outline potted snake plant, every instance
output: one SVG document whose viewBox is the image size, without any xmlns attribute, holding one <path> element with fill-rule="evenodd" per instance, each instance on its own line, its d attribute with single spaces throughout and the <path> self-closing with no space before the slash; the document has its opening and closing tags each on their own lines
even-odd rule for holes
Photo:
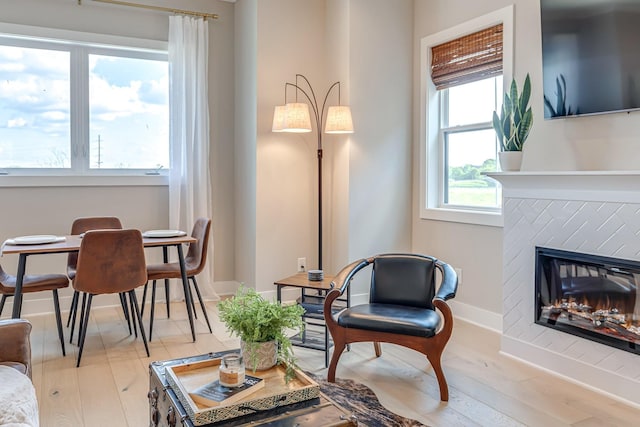
<svg viewBox="0 0 640 427">
<path fill-rule="evenodd" d="M 515 78 L 512 80 L 509 91 L 504 94 L 504 100 L 500 113 L 494 111 L 493 116 L 493 126 L 500 144 L 499 160 L 501 166 L 501 170 L 506 171 L 519 170 L 522 157 L 522 150 L 531 128 L 533 124 L 533 115 L 531 107 L 528 106 L 531 94 L 531 86 L 529 73 L 527 74 L 520 95 Z"/>
</svg>

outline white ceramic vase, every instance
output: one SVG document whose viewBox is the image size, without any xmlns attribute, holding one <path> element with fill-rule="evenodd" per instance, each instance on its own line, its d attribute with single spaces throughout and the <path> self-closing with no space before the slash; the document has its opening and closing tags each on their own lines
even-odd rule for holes
<svg viewBox="0 0 640 427">
<path fill-rule="evenodd" d="M 499 162 L 501 171 L 506 171 L 504 172 L 513 171 L 519 171 L 521 167 L 522 157 L 522 151 L 502 151 L 498 153 Z"/>
<path fill-rule="evenodd" d="M 245 343 L 242 339 L 240 345 L 245 364 L 247 370 L 255 370 L 260 371 L 269 369 L 276 365 L 277 361 L 277 345 L 276 341 L 272 341 L 260 343 Z"/>
</svg>

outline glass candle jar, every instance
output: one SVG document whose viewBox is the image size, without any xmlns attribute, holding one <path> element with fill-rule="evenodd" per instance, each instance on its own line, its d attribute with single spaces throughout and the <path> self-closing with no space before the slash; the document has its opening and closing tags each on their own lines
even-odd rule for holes
<svg viewBox="0 0 640 427">
<path fill-rule="evenodd" d="M 245 383 L 245 367 L 242 355 L 237 353 L 232 353 L 222 357 L 219 372 L 219 378 L 220 384 L 226 387 L 238 387 Z"/>
</svg>

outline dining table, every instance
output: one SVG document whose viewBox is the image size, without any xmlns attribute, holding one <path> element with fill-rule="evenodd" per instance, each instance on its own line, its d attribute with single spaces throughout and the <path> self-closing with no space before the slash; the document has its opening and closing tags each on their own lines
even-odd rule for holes
<svg viewBox="0 0 640 427">
<path fill-rule="evenodd" d="M 18 261 L 12 318 L 20 318 L 21 312 L 23 295 L 22 290 L 24 277 L 26 270 L 27 258 L 32 255 L 40 255 L 79 252 L 83 235 L 67 235 L 58 237 L 50 243 L 26 244 L 11 244 L 6 241 L 2 246 L 0 254 L 14 254 L 19 256 Z M 146 238 L 143 232 L 143 244 L 144 248 L 163 247 L 166 263 L 166 249 L 170 247 L 176 247 L 181 271 L 183 289 L 193 342 L 196 340 L 191 299 L 184 256 L 183 245 L 194 243 L 198 240 L 188 235 L 183 235 L 168 237 L 161 235 Z"/>
</svg>

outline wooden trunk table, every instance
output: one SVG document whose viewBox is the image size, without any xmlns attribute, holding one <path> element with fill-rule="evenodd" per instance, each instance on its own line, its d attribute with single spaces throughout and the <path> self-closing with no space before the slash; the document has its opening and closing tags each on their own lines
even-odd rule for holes
<svg viewBox="0 0 640 427">
<path fill-rule="evenodd" d="M 260 410 L 235 418 L 213 423 L 205 424 L 204 427 L 225 427 L 246 425 L 283 427 L 288 426 L 313 427 L 318 426 L 357 426 L 356 418 L 333 402 L 321 392 L 318 398 L 265 410 Z M 177 426 L 196 427 L 166 377 L 166 368 L 181 365 L 200 362 L 221 357 L 232 351 L 227 351 L 165 361 L 152 362 L 149 367 L 150 373 L 150 385 L 148 394 L 150 415 L 150 426 L 173 427 Z"/>
</svg>

